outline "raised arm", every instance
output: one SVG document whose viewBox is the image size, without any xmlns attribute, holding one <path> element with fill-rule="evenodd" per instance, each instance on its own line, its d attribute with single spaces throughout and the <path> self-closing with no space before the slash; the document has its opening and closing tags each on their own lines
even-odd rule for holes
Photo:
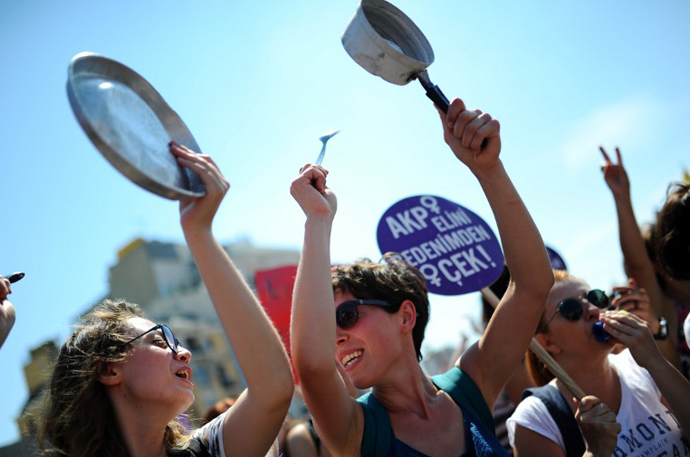
<svg viewBox="0 0 690 457">
<path fill-rule="evenodd" d="M 600 148 L 604 161 L 602 168 L 605 181 L 614 198 L 618 220 L 620 244 L 629 277 L 634 278 L 638 285 L 646 290 L 649 296 L 656 315 L 665 317 L 668 321 L 669 328 L 676 329 L 678 325 L 676 312 L 660 287 L 653 264 L 649 257 L 635 217 L 631 199 L 629 178 L 623 165 L 620 150 L 616 146 L 617 163 L 612 162 L 604 148 Z M 670 354 L 664 351 L 665 355 L 675 364 L 679 364 L 677 355 Z M 677 332 L 670 332 L 673 343 L 677 343 Z"/>
<path fill-rule="evenodd" d="M 636 279 L 630 278 L 628 282 L 628 287 L 613 287 L 614 296 L 610 304 L 617 309 L 622 309 L 636 315 L 649 324 L 650 328 L 654 334 L 660 334 L 661 326 L 657 313 L 650 303 L 650 298 L 646 289 L 637 287 Z M 677 368 L 681 367 L 677 346 L 670 337 L 656 340 L 657 345 L 665 358 Z"/>
<path fill-rule="evenodd" d="M 180 205 L 181 223 L 188 244 L 215 308 L 247 382 L 247 388 L 226 415 L 223 427 L 223 438 L 226 456 L 265 455 L 276 438 L 288 409 L 293 390 L 292 374 L 285 350 L 276 331 L 270 322 L 258 301 L 224 250 L 212 234 L 212 221 L 229 185 L 210 157 L 193 153 L 184 147 L 173 144 L 170 149 L 177 157 L 180 164 L 191 169 L 199 175 L 206 186 L 207 194 L 203 198 L 183 200 Z"/>
<path fill-rule="evenodd" d="M 11 302 L 6 298 L 11 292 L 11 288 L 10 281 L 0 275 L 0 348 L 1 348 L 9 334 L 15 322 L 15 310 Z"/>
<path fill-rule="evenodd" d="M 307 216 L 303 248 L 294 289 L 291 325 L 291 341 L 293 361 L 300 380 L 305 401 L 318 427 L 320 435 L 330 450 L 339 455 L 352 451 L 358 451 L 363 427 L 363 414 L 356 401 L 352 399 L 337 369 L 335 360 L 336 332 L 334 313 L 334 296 L 331 284 L 330 240 L 332 223 L 337 207 L 336 195 L 326 186 L 327 171 L 321 167 L 306 165 L 291 187 L 291 193 Z"/>
<path fill-rule="evenodd" d="M 489 406 L 493 406 L 496 398 L 521 361 L 535 330 L 553 281 L 553 276 L 544 245 L 538 230 L 498 157 L 501 151 L 500 124 L 488 114 L 477 110 L 467 110 L 462 100 L 456 99 L 451 104 L 447 115 L 440 113 L 443 124 L 445 140 L 459 160 L 465 164 L 477 178 L 492 208 L 501 238 L 506 261 L 511 273 L 511 282 L 480 340 L 467 351 L 458 361 L 459 366 L 472 377 L 481 390 Z"/>
</svg>

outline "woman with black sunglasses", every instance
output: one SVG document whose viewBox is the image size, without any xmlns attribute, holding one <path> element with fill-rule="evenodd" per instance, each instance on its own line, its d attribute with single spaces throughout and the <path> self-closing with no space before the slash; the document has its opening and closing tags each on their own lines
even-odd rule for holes
<svg viewBox="0 0 690 457">
<path fill-rule="evenodd" d="M 511 443 L 519 456 L 610 456 L 685 455 L 690 453 L 690 445 L 685 437 L 690 431 L 690 383 L 665 359 L 655 343 L 649 324 L 634 314 L 619 310 L 603 311 L 610 305 L 606 294 L 600 290 L 591 290 L 587 283 L 562 271 L 554 271 L 555 282 L 538 325 L 535 337 L 587 395 L 578 403 L 563 383 L 553 377 L 531 351 L 527 356 L 527 369 L 536 384 L 544 387 L 527 390 L 524 398 L 507 422 Z M 615 356 L 611 354 L 618 342 L 628 348 Z M 631 300 L 630 295 L 612 300 L 611 306 L 622 300 Z"/>
<path fill-rule="evenodd" d="M 285 417 L 293 391 L 292 373 L 281 340 L 257 300 L 212 233 L 212 221 L 229 185 L 210 157 L 194 153 L 182 146 L 171 144 L 171 149 L 180 165 L 197 172 L 208 190 L 204 197 L 185 200 L 180 203 L 181 223 L 186 240 L 247 382 L 247 388 L 228 411 L 200 429 L 189 433 L 177 419 L 194 401 L 190 351 L 182 347 L 166 325 L 158 325 L 146 319 L 139 307 L 122 301 L 105 301 L 83 317 L 82 322 L 62 346 L 52 375 L 41 433 L 41 444 L 47 454 L 75 457 L 109 456 L 160 457 L 172 455 L 221 457 L 279 455 L 273 444 Z"/>
<path fill-rule="evenodd" d="M 452 370 L 445 375 L 432 379 L 424 374 L 419 363 L 429 305 L 425 280 L 416 269 L 398 262 L 379 264 L 359 262 L 331 273 L 330 252 L 330 232 L 337 205 L 335 195 L 326 185 L 327 171 L 319 166 L 306 165 L 291 186 L 291 192 L 307 216 L 302 254 L 294 291 L 291 337 L 293 359 L 307 404 L 322 439 L 333 454 L 352 456 L 415 456 L 506 455 L 493 434 L 490 409 L 501 390 L 521 361 L 531 338 L 553 280 L 546 251 L 538 231 L 499 159 L 501 144 L 499 123 L 480 110 L 467 110 L 462 100 L 456 99 L 451 104 L 447 115 L 440 113 L 445 140 L 457 158 L 475 174 L 494 211 L 507 262 L 513 273 L 512 282 L 480 341 L 465 352 Z M 337 362 L 358 389 L 372 388 L 372 393 L 356 401 L 349 396 L 336 367 Z"/>
</svg>

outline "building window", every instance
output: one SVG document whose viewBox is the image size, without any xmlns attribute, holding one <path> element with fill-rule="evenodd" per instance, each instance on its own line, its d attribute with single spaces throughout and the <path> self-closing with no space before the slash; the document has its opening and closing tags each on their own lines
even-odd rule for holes
<svg viewBox="0 0 690 457">
<path fill-rule="evenodd" d="M 187 340 L 187 347 L 190 351 L 199 353 L 202 352 L 202 347 L 198 339 L 194 337 L 188 337 Z"/>
<path fill-rule="evenodd" d="M 234 385 L 234 381 L 227 373 L 224 367 L 222 366 L 217 366 L 217 374 L 222 386 L 228 388 L 233 386 Z"/>
</svg>

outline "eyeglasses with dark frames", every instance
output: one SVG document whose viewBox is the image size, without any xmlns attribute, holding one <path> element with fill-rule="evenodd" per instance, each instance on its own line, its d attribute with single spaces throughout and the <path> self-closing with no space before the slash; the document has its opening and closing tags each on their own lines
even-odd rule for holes
<svg viewBox="0 0 690 457">
<path fill-rule="evenodd" d="M 159 324 L 137 336 L 121 345 L 122 346 L 129 344 L 142 337 L 156 330 L 160 329 L 164 340 L 166 344 L 171 350 L 175 354 L 177 354 L 179 350 L 179 342 L 171 330 L 167 325 L 163 324 Z"/>
<path fill-rule="evenodd" d="M 545 332 L 557 314 L 561 314 L 567 321 L 578 321 L 584 314 L 583 302 L 585 300 L 600 309 L 607 309 L 609 305 L 609 299 L 605 292 L 599 289 L 593 289 L 583 294 L 578 298 L 568 298 L 560 302 L 555 313 L 552 316 L 544 327 Z"/>
</svg>

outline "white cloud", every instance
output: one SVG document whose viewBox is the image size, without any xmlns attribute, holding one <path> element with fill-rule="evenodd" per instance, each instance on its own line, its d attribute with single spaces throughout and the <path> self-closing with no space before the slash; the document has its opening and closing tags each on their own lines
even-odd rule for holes
<svg viewBox="0 0 690 457">
<path fill-rule="evenodd" d="M 612 151 L 615 146 L 622 143 L 639 145 L 652 138 L 662 120 L 659 114 L 664 112 L 660 101 L 644 96 L 640 96 L 610 105 L 601 107 L 589 113 L 573 126 L 563 142 L 555 150 L 563 157 L 567 169 L 573 174 L 585 166 L 589 166 L 601 157 L 596 153 L 599 144 Z"/>
</svg>

